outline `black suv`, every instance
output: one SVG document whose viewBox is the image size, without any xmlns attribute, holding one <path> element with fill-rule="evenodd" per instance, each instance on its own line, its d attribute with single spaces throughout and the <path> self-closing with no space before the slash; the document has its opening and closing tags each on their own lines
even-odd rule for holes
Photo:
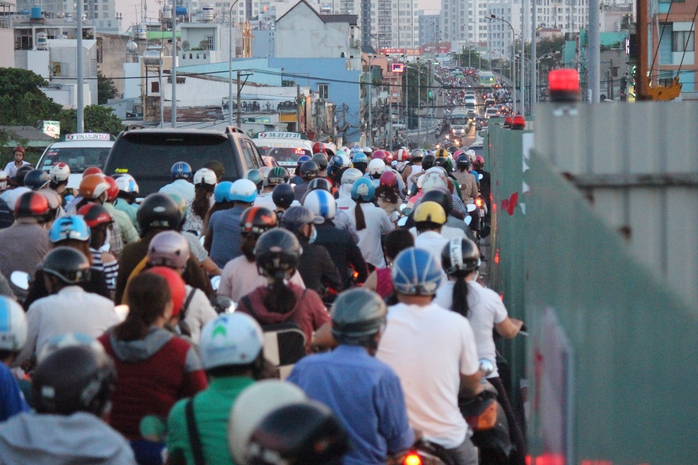
<svg viewBox="0 0 698 465">
<path fill-rule="evenodd" d="M 127 173 L 133 176 L 139 185 L 141 195 L 147 195 L 157 191 L 163 186 L 171 182 L 171 168 L 177 161 L 184 161 L 190 164 L 194 172 L 212 160 L 219 160 L 225 167 L 223 179 L 232 181 L 241 177 L 247 170 L 263 166 L 263 161 L 255 145 L 240 129 L 228 126 L 225 130 L 173 129 L 137 129 L 124 131 L 117 137 L 107 159 L 104 172 L 108 174 L 120 174 Z"/>
</svg>

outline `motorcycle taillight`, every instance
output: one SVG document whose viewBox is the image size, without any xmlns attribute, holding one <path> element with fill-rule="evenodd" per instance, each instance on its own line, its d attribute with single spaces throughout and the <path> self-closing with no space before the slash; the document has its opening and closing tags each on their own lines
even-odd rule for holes
<svg viewBox="0 0 698 465">
<path fill-rule="evenodd" d="M 478 197 L 478 198 L 475 199 L 475 202 L 478 208 L 482 208 L 482 207 L 484 203 L 483 199 Z"/>
<path fill-rule="evenodd" d="M 405 457 L 403 463 L 403 465 L 422 465 L 422 460 L 420 456 L 417 452 L 411 451 Z"/>
</svg>

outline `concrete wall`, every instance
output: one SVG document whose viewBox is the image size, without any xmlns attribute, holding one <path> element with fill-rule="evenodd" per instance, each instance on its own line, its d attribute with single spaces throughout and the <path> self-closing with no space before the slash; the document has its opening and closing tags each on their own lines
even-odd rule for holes
<svg viewBox="0 0 698 465">
<path fill-rule="evenodd" d="M 119 94 L 123 95 L 125 85 L 124 78 L 124 63 L 128 61 L 126 45 L 131 39 L 129 36 L 125 36 L 109 34 L 101 34 L 98 38 L 98 47 L 101 47 L 101 63 L 98 63 L 98 69 L 104 77 L 112 78 Z"/>
<path fill-rule="evenodd" d="M 341 129 L 345 124 L 349 125 L 345 134 L 345 143 L 359 141 L 360 135 L 359 130 L 359 83 L 360 71 L 351 71 L 346 69 L 346 60 L 342 58 L 329 59 L 309 58 L 270 58 L 269 63 L 271 68 L 282 68 L 284 75 L 284 80 L 293 80 L 301 86 L 308 86 L 312 92 L 318 92 L 318 84 L 325 82 L 328 86 L 328 100 L 336 105 L 337 122 Z"/>
<path fill-rule="evenodd" d="M 75 82 L 77 64 L 75 51 L 76 45 L 76 40 L 70 39 L 58 39 L 54 40 L 48 39 L 51 64 L 60 63 L 61 71 L 60 76 L 53 76 L 50 83 L 63 84 L 74 84 Z M 85 100 L 85 104 L 97 104 L 98 88 L 97 80 L 92 78 L 97 78 L 97 49 L 95 40 L 83 40 L 83 76 L 86 78 L 85 83 L 89 90 L 90 100 Z"/>
<path fill-rule="evenodd" d="M 5 45 L 4 47 L 0 47 L 0 67 L 15 67 L 14 47 L 9 45 L 14 43 L 14 33 L 12 29 L 6 28 L 0 28 L 0 43 Z"/>
</svg>

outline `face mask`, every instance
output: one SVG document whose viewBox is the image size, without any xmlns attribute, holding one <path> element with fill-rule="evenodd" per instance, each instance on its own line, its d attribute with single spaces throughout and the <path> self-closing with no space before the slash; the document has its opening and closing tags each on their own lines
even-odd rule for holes
<svg viewBox="0 0 698 465">
<path fill-rule="evenodd" d="M 313 231 L 310 238 L 309 239 L 309 243 L 314 243 L 317 237 L 317 232 L 316 228 L 313 228 Z"/>
</svg>

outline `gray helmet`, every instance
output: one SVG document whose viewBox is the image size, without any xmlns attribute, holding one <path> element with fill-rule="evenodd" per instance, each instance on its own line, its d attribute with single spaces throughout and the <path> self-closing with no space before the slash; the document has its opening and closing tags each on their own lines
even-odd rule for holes
<svg viewBox="0 0 698 465">
<path fill-rule="evenodd" d="M 387 309 L 385 303 L 377 293 L 366 289 L 353 289 L 341 293 L 333 305 L 331 313 L 332 321 L 332 333 L 334 337 L 340 344 L 359 345 L 364 345 L 371 342 L 376 334 L 385 323 Z"/>
<path fill-rule="evenodd" d="M 178 232 L 169 230 L 161 232 L 154 236 L 148 247 L 148 264 L 155 266 L 164 266 L 180 270 L 185 268 L 190 255 L 189 241 L 183 235 Z"/>
</svg>

